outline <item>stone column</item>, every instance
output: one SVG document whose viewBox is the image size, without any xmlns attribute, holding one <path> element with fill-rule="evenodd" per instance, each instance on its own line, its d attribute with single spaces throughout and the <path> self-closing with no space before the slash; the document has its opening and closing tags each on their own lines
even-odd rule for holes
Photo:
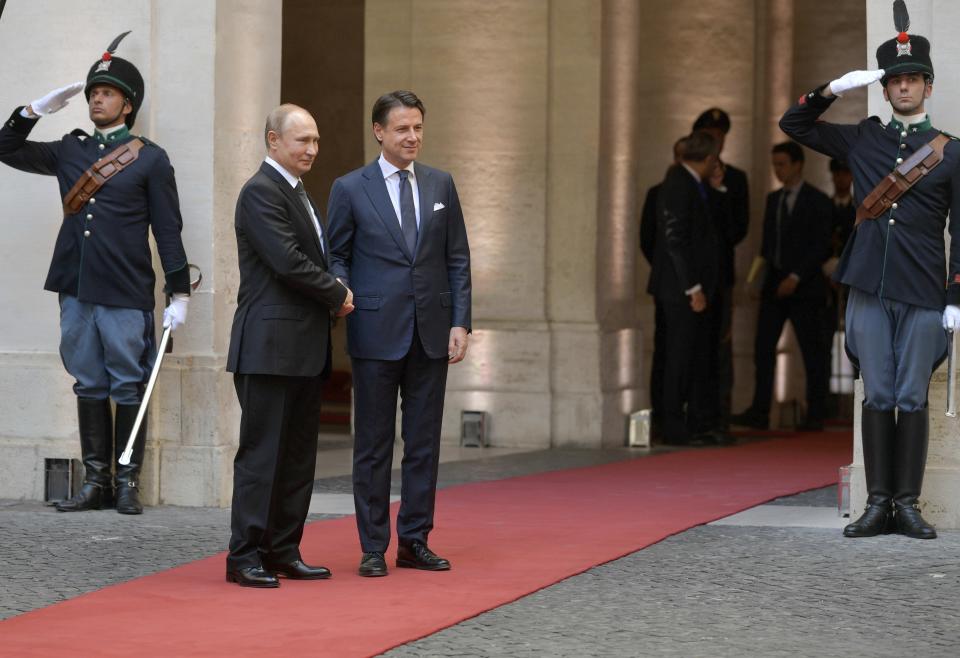
<svg viewBox="0 0 960 658">
<path fill-rule="evenodd" d="M 193 505 L 229 504 L 232 455 L 236 445 L 238 413 L 230 377 L 223 371 L 237 284 L 236 249 L 232 226 L 234 201 L 242 183 L 254 170 L 262 155 L 262 124 L 267 111 L 279 101 L 280 5 L 266 0 L 191 2 L 187 0 L 141 1 L 119 3 L 96 1 L 75 12 L 52 0 L 9 4 L 0 23 L 0 50 L 23 64 L 0 71 L 1 106 L 12 108 L 71 80 L 80 79 L 120 29 L 133 29 L 118 53 L 136 63 L 146 78 L 146 101 L 134 130 L 164 146 L 176 170 L 184 224 L 183 239 L 189 259 L 204 271 L 203 287 L 192 299 L 188 324 L 175 335 L 173 354 L 167 355 L 151 406 L 142 488 L 146 502 Z M 6 419 L 0 432 L 0 498 L 42 498 L 44 457 L 79 457 L 74 396 L 59 360 L 56 297 L 40 290 L 61 214 L 55 186 L 49 179 L 21 174 L 3 166 L 0 170 L 0 216 L 15 232 L 4 243 L 4 285 L 0 286 L 0 305 L 21 309 L 15 324 L 6 316 L 0 334 L 0 414 Z M 59 114 L 43 119 L 34 131 L 34 139 L 53 139 L 78 126 L 90 129 L 82 97 Z M 111 29 L 94 17 L 111 15 Z M 158 282 L 158 325 L 161 306 Z"/>
<path fill-rule="evenodd" d="M 637 260 L 638 212 L 636 177 L 638 162 L 638 134 L 642 124 L 636 119 L 641 114 L 637 96 L 641 93 L 640 63 L 641 5 L 631 0 L 607 0 L 603 3 L 602 28 L 600 144 L 597 195 L 596 271 L 597 301 L 596 317 L 600 328 L 600 365 L 602 398 L 601 439 L 604 446 L 623 445 L 626 415 L 640 407 L 640 333 L 636 325 L 636 280 L 634 275 Z"/>
<path fill-rule="evenodd" d="M 920 508 L 926 519 L 941 529 L 960 529 L 960 441 L 960 420 L 945 417 L 946 401 L 946 362 L 933 376 L 929 391 L 930 443 Z M 911 21 L 910 32 L 927 36 L 931 42 L 931 54 L 936 74 L 933 96 L 925 106 L 935 126 L 956 135 L 960 129 L 960 87 L 956 83 L 960 50 L 951 28 L 960 21 L 960 6 L 947 0 L 912 0 L 908 5 Z M 867 66 L 876 67 L 875 50 L 879 44 L 895 35 L 890 4 L 882 0 L 867 0 Z M 855 404 L 854 458 L 851 487 L 851 519 L 862 513 L 866 497 L 859 418 L 863 396 L 861 382 L 857 381 Z M 876 84 L 869 89 L 869 111 L 886 119 L 891 115 L 890 105 L 883 100 L 880 87 Z M 946 245 L 949 251 L 949 234 Z"/>
<path fill-rule="evenodd" d="M 204 270 L 204 283 L 191 302 L 189 324 L 178 338 L 174 358 L 165 361 L 152 414 L 156 421 L 154 451 L 155 503 L 194 505 L 229 505 L 232 488 L 232 463 L 238 435 L 239 410 L 230 375 L 224 371 L 239 278 L 233 219 L 237 195 L 244 182 L 254 173 L 264 155 L 263 124 L 267 113 L 279 102 L 281 13 L 279 4 L 264 0 L 193 2 L 180 0 L 152 4 L 155 37 L 154 84 L 159 86 L 155 108 L 151 115 L 159 144 L 174 143 L 181 154 L 175 160 L 185 220 L 184 238 L 189 258 Z M 202 130 L 178 108 L 200 106 Z M 185 80 L 184 71 L 196 72 Z"/>
<path fill-rule="evenodd" d="M 603 343 L 597 315 L 600 271 L 609 271 L 600 264 L 598 197 L 599 192 L 598 164 L 601 103 L 602 13 L 608 11 L 606 5 L 592 0 L 553 0 L 550 4 L 550 43 L 564 46 L 549 48 L 549 80 L 547 115 L 546 210 L 548 221 L 546 241 L 546 303 L 550 336 L 551 446 L 599 446 L 606 430 L 603 408 L 612 406 L 614 413 L 610 443 L 622 442 L 623 421 L 616 411 L 617 379 L 603 376 Z M 638 357 L 627 351 L 625 356 L 632 357 L 631 367 L 636 368 Z M 607 398 L 614 398 L 612 405 L 604 405 Z"/>
<path fill-rule="evenodd" d="M 378 95 L 399 88 L 413 89 L 426 104 L 423 162 L 452 172 L 464 208 L 472 253 L 474 330 L 467 360 L 449 371 L 443 434 L 445 442 L 458 441 L 460 412 L 469 408 L 490 413 L 490 439 L 496 445 L 549 447 L 553 436 L 560 443 L 599 444 L 599 351 L 594 315 L 594 246 L 599 49 L 599 10 L 597 3 L 577 0 L 504 1 L 370 0 L 366 1 L 365 106 L 370 108 Z M 372 137 L 367 136 L 367 161 L 380 152 Z M 369 136 L 369 117 L 358 117 Z"/>
</svg>

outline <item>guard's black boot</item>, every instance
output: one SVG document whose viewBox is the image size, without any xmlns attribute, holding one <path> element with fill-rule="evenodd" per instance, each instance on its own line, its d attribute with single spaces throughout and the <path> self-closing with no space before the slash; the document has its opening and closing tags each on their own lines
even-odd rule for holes
<svg viewBox="0 0 960 658">
<path fill-rule="evenodd" d="M 918 504 L 926 462 L 929 430 L 928 408 L 912 412 L 899 411 L 896 430 L 895 469 L 895 485 L 894 506 L 897 532 L 910 538 L 931 539 L 938 537 L 935 529 L 923 519 L 919 511 Z"/>
<path fill-rule="evenodd" d="M 891 502 L 893 494 L 893 470 L 894 444 L 896 429 L 895 411 L 874 411 L 863 406 L 861 420 L 861 429 L 865 472 L 868 494 L 866 507 L 862 515 L 844 528 L 843 533 L 845 537 L 870 537 L 889 532 L 891 528 Z"/>
<path fill-rule="evenodd" d="M 130 464 L 125 466 L 117 463 L 116 484 L 116 508 L 118 513 L 125 514 L 141 514 L 144 510 L 139 498 L 138 481 L 144 455 L 147 419 L 145 415 L 134 443 Z M 115 458 L 119 459 L 123 452 L 139 411 L 139 405 L 122 405 L 118 404 L 116 408 L 116 439 Z"/>
<path fill-rule="evenodd" d="M 100 400 L 77 397 L 79 431 L 82 457 L 85 470 L 84 483 L 78 494 L 71 498 L 57 503 L 55 507 L 58 511 L 67 512 L 96 510 L 111 506 L 113 497 L 111 470 L 112 434 L 112 419 L 109 399 Z"/>
</svg>

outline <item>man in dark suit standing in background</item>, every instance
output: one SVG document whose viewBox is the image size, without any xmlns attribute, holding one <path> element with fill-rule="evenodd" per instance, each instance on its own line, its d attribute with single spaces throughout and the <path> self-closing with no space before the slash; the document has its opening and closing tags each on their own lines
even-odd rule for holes
<svg viewBox="0 0 960 658">
<path fill-rule="evenodd" d="M 428 549 L 427 538 L 433 527 L 442 415 L 448 365 L 463 360 L 471 327 L 471 285 L 469 249 L 463 215 L 451 175 L 416 162 L 422 144 L 424 105 L 411 91 L 395 91 L 379 97 L 372 110 L 372 130 L 383 151 L 377 160 L 333 182 L 329 202 L 331 270 L 356 293 L 356 310 L 347 321 L 348 346 L 353 369 L 355 434 L 353 484 L 362 555 L 359 572 L 363 576 L 386 576 L 385 552 L 390 542 L 389 498 L 398 390 L 402 398 L 402 429 L 403 447 L 401 503 L 397 521 L 398 545 L 396 566 L 434 571 L 450 570 L 450 563 Z"/>
<path fill-rule="evenodd" d="M 772 400 L 777 347 L 785 322 L 789 319 L 795 331 L 801 350 L 806 376 L 807 418 L 797 429 L 822 430 L 827 381 L 823 371 L 826 362 L 823 356 L 822 320 L 826 307 L 827 284 L 821 268 L 829 256 L 832 203 L 826 195 L 803 180 L 804 152 L 795 142 L 782 142 L 772 148 L 772 162 L 775 175 L 784 186 L 767 196 L 761 254 L 766 262 L 766 273 L 762 290 L 755 342 L 755 389 L 751 407 L 731 419 L 734 424 L 760 429 L 768 428 Z"/>
<path fill-rule="evenodd" d="M 318 152 L 319 135 L 315 121 L 306 110 L 290 104 L 278 106 L 266 119 L 265 137 L 268 155 L 257 173 L 244 185 L 238 200 L 235 217 L 240 275 L 237 309 L 232 329 L 227 368 L 232 373 L 242 412 L 238 453 L 235 458 L 230 548 L 227 560 L 227 581 L 250 587 L 278 587 L 277 575 L 295 579 L 323 579 L 331 576 L 328 569 L 304 564 L 299 548 L 314 481 L 320 413 L 321 384 L 330 371 L 330 317 L 333 311 L 345 316 L 352 308 L 352 292 L 327 271 L 328 245 L 320 214 L 307 195 L 300 177 L 309 171 Z"/>
<path fill-rule="evenodd" d="M 717 376 L 719 401 L 720 429 L 726 432 L 730 419 L 733 382 L 732 318 L 733 310 L 733 295 L 735 279 L 735 247 L 746 237 L 749 227 L 749 193 L 747 177 L 744 171 L 721 160 L 722 176 L 721 186 L 726 202 L 726 212 L 715 212 L 720 250 L 720 281 L 717 289 L 718 327 Z M 706 131 L 718 141 L 721 154 L 731 126 L 729 115 L 723 109 L 711 108 L 702 113 L 693 124 L 693 131 Z"/>
<path fill-rule="evenodd" d="M 661 421 L 666 332 L 662 304 L 654 297 L 655 314 L 654 321 L 653 348 L 649 389 L 651 411 L 652 433 L 658 436 Z M 641 252 L 652 268 L 654 263 L 657 228 L 657 200 L 662 181 L 649 188 L 645 197 L 640 220 L 639 241 Z M 673 143 L 673 162 L 670 166 L 679 165 L 680 161 L 678 151 L 682 138 Z"/>
<path fill-rule="evenodd" d="M 648 291 L 656 297 L 663 310 L 665 335 L 661 438 L 665 443 L 679 445 L 706 441 L 705 433 L 715 428 L 718 418 L 718 402 L 716 380 L 717 325 L 716 298 L 719 270 L 719 239 L 711 211 L 709 180 L 718 167 L 719 143 L 706 132 L 698 132 L 681 140 L 678 150 L 681 163 L 670 168 L 657 195 L 657 232 L 654 251 L 654 261 Z"/>
</svg>

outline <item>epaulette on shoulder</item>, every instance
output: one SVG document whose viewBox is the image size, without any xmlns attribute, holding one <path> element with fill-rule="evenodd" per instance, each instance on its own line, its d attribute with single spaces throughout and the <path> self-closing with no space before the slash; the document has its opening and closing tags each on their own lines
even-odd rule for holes
<svg viewBox="0 0 960 658">
<path fill-rule="evenodd" d="M 880 124 L 884 124 L 883 123 L 882 119 L 878 116 L 877 115 L 873 115 L 867 118 L 868 121 L 873 121 Z"/>
<path fill-rule="evenodd" d="M 152 146 L 158 148 L 162 148 L 158 144 L 141 135 L 135 136 L 146 146 Z"/>
<path fill-rule="evenodd" d="M 940 130 L 940 132 L 948 137 L 952 140 L 956 141 L 960 141 L 960 137 L 958 137 L 947 132 L 942 130 Z"/>
<path fill-rule="evenodd" d="M 82 141 L 90 138 L 90 135 L 81 129 L 78 128 L 71 131 L 70 135 L 76 137 Z"/>
</svg>

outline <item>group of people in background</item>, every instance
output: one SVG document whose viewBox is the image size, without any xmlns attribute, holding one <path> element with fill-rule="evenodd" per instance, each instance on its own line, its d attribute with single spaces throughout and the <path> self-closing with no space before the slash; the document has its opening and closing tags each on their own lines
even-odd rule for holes
<svg viewBox="0 0 960 658">
<path fill-rule="evenodd" d="M 833 340 L 844 305 L 840 286 L 829 280 L 855 224 L 851 169 L 837 158 L 829 163 L 834 185 L 833 199 L 804 180 L 804 150 L 791 140 L 772 146 L 771 165 L 781 187 L 767 195 L 753 289 L 760 297 L 754 350 L 755 378 L 752 403 L 742 413 L 732 414 L 733 365 L 732 346 L 732 312 L 735 283 L 735 247 L 747 236 L 750 220 L 748 180 L 743 171 L 723 161 L 721 155 L 731 124 L 728 113 L 713 107 L 696 118 L 690 133 L 674 144 L 674 160 L 661 183 L 650 188 L 645 199 L 640 224 L 640 247 L 651 268 L 647 292 L 655 298 L 654 348 L 650 383 L 653 430 L 660 443 L 672 445 L 722 445 L 730 442 L 730 424 L 759 429 L 769 428 L 777 348 L 786 320 L 790 320 L 799 344 L 806 375 L 806 414 L 797 427 L 809 430 L 821 429 L 827 410 Z"/>
</svg>

